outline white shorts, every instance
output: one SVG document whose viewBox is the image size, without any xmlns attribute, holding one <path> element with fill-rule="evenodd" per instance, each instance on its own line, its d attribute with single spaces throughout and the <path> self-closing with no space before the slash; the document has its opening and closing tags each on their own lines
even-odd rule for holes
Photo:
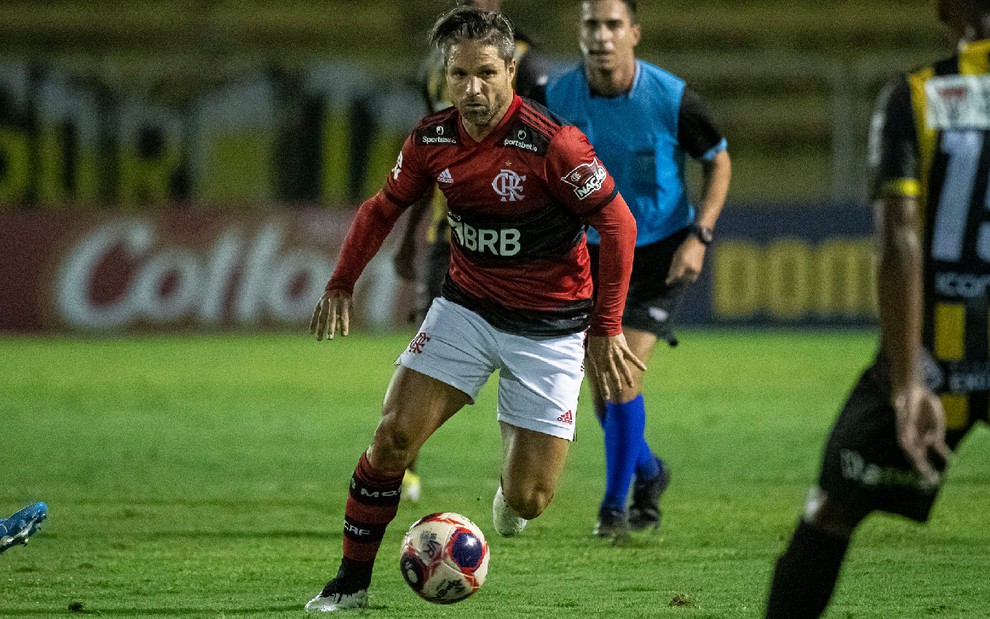
<svg viewBox="0 0 990 619">
<path fill-rule="evenodd" d="M 584 374 L 584 333 L 542 338 L 516 335 L 495 329 L 477 313 L 443 298 L 436 298 L 433 303 L 418 333 L 395 363 L 441 381 L 467 394 L 473 403 L 478 393 L 495 370 L 500 370 L 497 419 L 511 425 L 573 441 L 579 391 Z"/>
</svg>

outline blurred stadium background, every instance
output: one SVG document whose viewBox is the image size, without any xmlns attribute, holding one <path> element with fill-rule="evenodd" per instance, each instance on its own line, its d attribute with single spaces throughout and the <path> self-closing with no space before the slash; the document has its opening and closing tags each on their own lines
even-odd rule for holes
<svg viewBox="0 0 990 619">
<path fill-rule="evenodd" d="M 0 328 L 19 330 L 282 325 L 299 323 L 326 277 L 351 209 L 380 185 L 407 130 L 423 113 L 417 82 L 426 29 L 446 4 L 436 1 L 234 2 L 215 0 L 141 2 L 70 0 L 41 2 L 2 2 L 0 70 L 0 217 L 4 218 L 0 275 L 23 292 L 0 301 Z M 682 314 L 687 323 L 865 324 L 876 315 L 869 270 L 866 139 L 873 99 L 892 74 L 952 49 L 929 0 L 797 3 L 774 0 L 731 2 L 670 0 L 643 4 L 641 56 L 684 77 L 706 97 L 729 138 L 735 169 L 730 200 L 707 276 L 693 292 Z M 576 61 L 576 7 L 524 0 L 507 0 L 505 8 L 560 68 Z M 365 321 L 386 329 L 405 313 L 394 305 L 409 297 L 395 281 L 386 257 L 373 264 L 363 283 Z"/>
</svg>

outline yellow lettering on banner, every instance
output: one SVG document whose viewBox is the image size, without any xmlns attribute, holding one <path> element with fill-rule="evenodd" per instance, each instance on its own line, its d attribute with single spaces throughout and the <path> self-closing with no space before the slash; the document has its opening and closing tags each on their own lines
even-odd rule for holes
<svg viewBox="0 0 990 619">
<path fill-rule="evenodd" d="M 816 308 L 820 314 L 828 316 L 833 315 L 854 316 L 873 313 L 876 302 L 874 256 L 872 244 L 869 240 L 832 239 L 825 242 L 815 251 L 816 256 L 812 263 L 817 266 L 815 285 L 819 295 Z"/>
<path fill-rule="evenodd" d="M 748 318 L 765 311 L 772 319 L 797 320 L 815 317 L 829 318 L 838 317 L 877 316 L 877 307 L 875 261 L 872 244 L 868 238 L 851 239 L 830 239 L 817 248 L 800 239 L 783 239 L 765 247 L 742 241 L 721 242 L 714 256 L 714 313 L 717 318 L 730 319 Z"/>
<path fill-rule="evenodd" d="M 273 148 L 267 133 L 245 133 L 215 134 L 208 147 L 207 163 L 203 172 L 204 183 L 200 188 L 199 198 L 208 202 L 241 205 L 260 202 L 271 199 L 272 193 L 271 163 L 273 158 Z"/>
<path fill-rule="evenodd" d="M 161 132 L 162 151 L 155 157 L 143 156 L 139 149 L 140 131 L 136 131 L 132 137 L 120 146 L 118 196 L 123 207 L 128 208 L 143 204 L 158 204 L 166 202 L 171 198 L 171 180 L 181 164 L 181 153 L 178 144 L 170 143 L 167 132 Z"/>
<path fill-rule="evenodd" d="M 29 140 L 27 135 L 16 130 L 5 128 L 0 128 L 0 175 L 0 207 L 17 204 L 26 198 L 29 190 L 30 182 L 30 163 Z"/>
<path fill-rule="evenodd" d="M 956 430 L 965 428 L 968 421 L 969 413 L 969 397 L 965 394 L 945 394 L 940 396 L 944 410 L 947 430 Z"/>
<path fill-rule="evenodd" d="M 808 244 L 803 241 L 795 239 L 786 239 L 774 243 L 770 248 L 766 263 L 766 281 L 769 286 L 768 295 L 768 304 L 770 312 L 775 316 L 786 319 L 795 319 L 808 313 L 811 297 L 810 252 Z"/>
<path fill-rule="evenodd" d="M 713 263 L 714 271 L 714 309 L 716 316 L 726 318 L 749 318 L 760 309 L 761 295 L 760 285 L 762 278 L 760 271 L 762 252 L 755 244 L 743 241 L 725 241 L 717 246 Z"/>
<path fill-rule="evenodd" d="M 346 115 L 342 112 L 329 109 L 324 115 L 322 128 L 323 132 L 321 178 L 321 196 L 323 204 L 336 205 L 344 205 L 348 199 L 348 174 L 350 169 L 349 160 L 350 147 L 348 125 Z"/>
</svg>

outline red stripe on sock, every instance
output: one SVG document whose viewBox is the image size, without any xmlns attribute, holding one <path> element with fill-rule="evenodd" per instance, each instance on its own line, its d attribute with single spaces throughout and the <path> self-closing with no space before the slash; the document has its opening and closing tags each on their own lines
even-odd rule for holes
<svg viewBox="0 0 990 619">
<path fill-rule="evenodd" d="M 344 557 L 353 561 L 374 562 L 380 546 L 380 542 L 366 543 L 356 542 L 345 538 L 344 543 Z"/>
<path fill-rule="evenodd" d="M 398 510 L 398 494 L 393 502 L 383 503 L 379 500 L 362 502 L 359 495 L 349 494 L 345 510 L 347 519 L 353 522 L 362 522 L 371 525 L 387 526 L 395 517 Z M 398 490 L 401 486 L 402 475 L 392 475 L 375 469 L 368 460 L 366 454 L 362 454 L 354 473 L 354 481 L 358 484 L 383 491 Z M 354 561 L 373 562 L 381 544 L 380 540 L 367 542 L 354 540 L 345 535 L 343 541 L 343 557 Z"/>
</svg>

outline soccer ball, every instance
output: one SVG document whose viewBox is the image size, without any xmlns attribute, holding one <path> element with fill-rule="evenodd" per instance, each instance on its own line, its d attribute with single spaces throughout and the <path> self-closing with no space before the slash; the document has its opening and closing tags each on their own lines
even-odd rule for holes
<svg viewBox="0 0 990 619">
<path fill-rule="evenodd" d="M 481 587 L 487 575 L 489 560 L 489 547 L 481 530 L 467 518 L 459 514 L 446 512 L 428 515 L 415 522 L 407 532 L 402 543 L 400 566 L 404 579 L 419 596 L 433 603 L 448 604 L 465 599 Z"/>
</svg>

